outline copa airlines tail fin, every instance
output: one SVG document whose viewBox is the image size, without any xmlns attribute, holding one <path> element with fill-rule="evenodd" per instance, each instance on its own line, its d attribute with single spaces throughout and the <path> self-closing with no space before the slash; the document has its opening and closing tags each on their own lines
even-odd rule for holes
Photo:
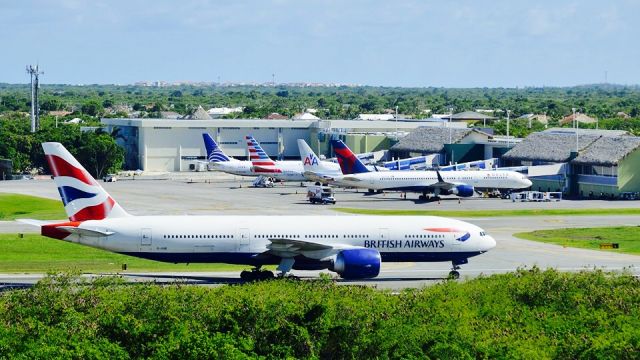
<svg viewBox="0 0 640 360">
<path fill-rule="evenodd" d="M 336 154 L 341 170 L 344 175 L 363 173 L 370 172 L 370 171 L 354 153 L 340 140 L 330 140 Z"/>
<path fill-rule="evenodd" d="M 207 154 L 207 158 L 209 162 L 227 162 L 231 160 L 222 150 L 218 145 L 208 133 L 204 133 L 202 134 Z"/>
<path fill-rule="evenodd" d="M 61 143 L 49 142 L 42 144 L 46 158 L 50 168 L 70 221 L 75 222 L 90 220 L 101 220 L 107 218 L 130 216 L 98 183 L 86 170 L 67 150 Z"/>
</svg>

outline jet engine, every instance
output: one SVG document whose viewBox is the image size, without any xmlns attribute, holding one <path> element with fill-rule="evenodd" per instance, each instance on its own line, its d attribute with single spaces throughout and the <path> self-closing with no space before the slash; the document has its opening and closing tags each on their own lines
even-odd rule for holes
<svg viewBox="0 0 640 360">
<path fill-rule="evenodd" d="M 474 187 L 471 185 L 461 184 L 456 186 L 450 190 L 450 194 L 453 194 L 462 197 L 469 197 L 473 196 L 474 192 Z"/>
<path fill-rule="evenodd" d="M 340 275 L 340 277 L 347 279 L 363 279 L 376 277 L 379 273 L 381 264 L 381 257 L 379 252 L 374 249 L 346 249 L 339 252 L 333 261 L 332 266 L 330 270 L 334 271 Z"/>
</svg>

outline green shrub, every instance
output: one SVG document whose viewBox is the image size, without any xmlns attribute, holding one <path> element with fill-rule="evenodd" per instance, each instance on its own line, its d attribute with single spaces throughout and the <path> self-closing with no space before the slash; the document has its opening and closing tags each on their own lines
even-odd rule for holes
<svg viewBox="0 0 640 360">
<path fill-rule="evenodd" d="M 50 276 L 29 290 L 10 291 L 0 294 L 0 358 L 256 358 L 452 358 L 459 359 L 482 358 L 603 358 L 632 359 L 640 352 L 640 285 L 638 279 L 626 274 L 618 275 L 599 272 L 562 273 L 534 268 L 513 273 L 479 278 L 466 282 L 446 282 L 421 289 L 408 289 L 396 294 L 367 287 L 338 285 L 324 279 L 313 281 L 279 280 L 214 288 L 183 285 L 128 284 L 118 279 L 110 278 L 89 282 L 72 275 Z"/>
</svg>

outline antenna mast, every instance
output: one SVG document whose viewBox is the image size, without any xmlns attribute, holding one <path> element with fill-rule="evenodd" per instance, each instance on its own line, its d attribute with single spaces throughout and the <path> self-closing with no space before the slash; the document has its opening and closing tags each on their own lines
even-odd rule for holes
<svg viewBox="0 0 640 360">
<path fill-rule="evenodd" d="M 39 65 L 33 66 L 29 64 L 26 68 L 26 72 L 30 74 L 31 84 L 31 132 L 33 133 L 40 129 L 39 110 L 39 103 L 38 98 L 39 94 L 39 75 L 44 74 L 44 72 L 39 71 Z"/>
</svg>

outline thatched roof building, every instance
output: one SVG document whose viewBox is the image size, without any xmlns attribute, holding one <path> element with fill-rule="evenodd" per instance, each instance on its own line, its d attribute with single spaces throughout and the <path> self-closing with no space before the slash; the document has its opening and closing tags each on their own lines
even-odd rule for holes
<svg viewBox="0 0 640 360">
<path fill-rule="evenodd" d="M 631 136 L 622 130 L 616 132 L 597 130 L 579 130 L 578 137 L 578 156 L 570 162 L 574 163 L 607 166 L 613 165 L 640 146 L 640 138 Z M 576 141 L 575 132 L 551 130 L 537 133 L 533 133 L 502 156 L 502 160 L 511 161 L 526 161 L 542 163 L 560 163 L 570 161 L 571 153 L 576 151 Z"/>
<path fill-rule="evenodd" d="M 626 156 L 640 147 L 640 137 L 627 136 L 625 137 L 602 137 L 594 142 L 574 159 L 572 163 L 593 165 L 606 166 L 614 166 Z"/>
<path fill-rule="evenodd" d="M 548 162 L 554 163 L 567 162 L 576 148 L 576 142 L 575 135 L 569 134 L 560 134 L 539 132 L 531 134 L 521 142 L 516 145 L 502 156 L 502 160 L 513 161 L 525 161 Z M 600 136 L 580 134 L 578 138 L 578 146 L 579 152 L 583 150 L 599 138 Z"/>
</svg>

